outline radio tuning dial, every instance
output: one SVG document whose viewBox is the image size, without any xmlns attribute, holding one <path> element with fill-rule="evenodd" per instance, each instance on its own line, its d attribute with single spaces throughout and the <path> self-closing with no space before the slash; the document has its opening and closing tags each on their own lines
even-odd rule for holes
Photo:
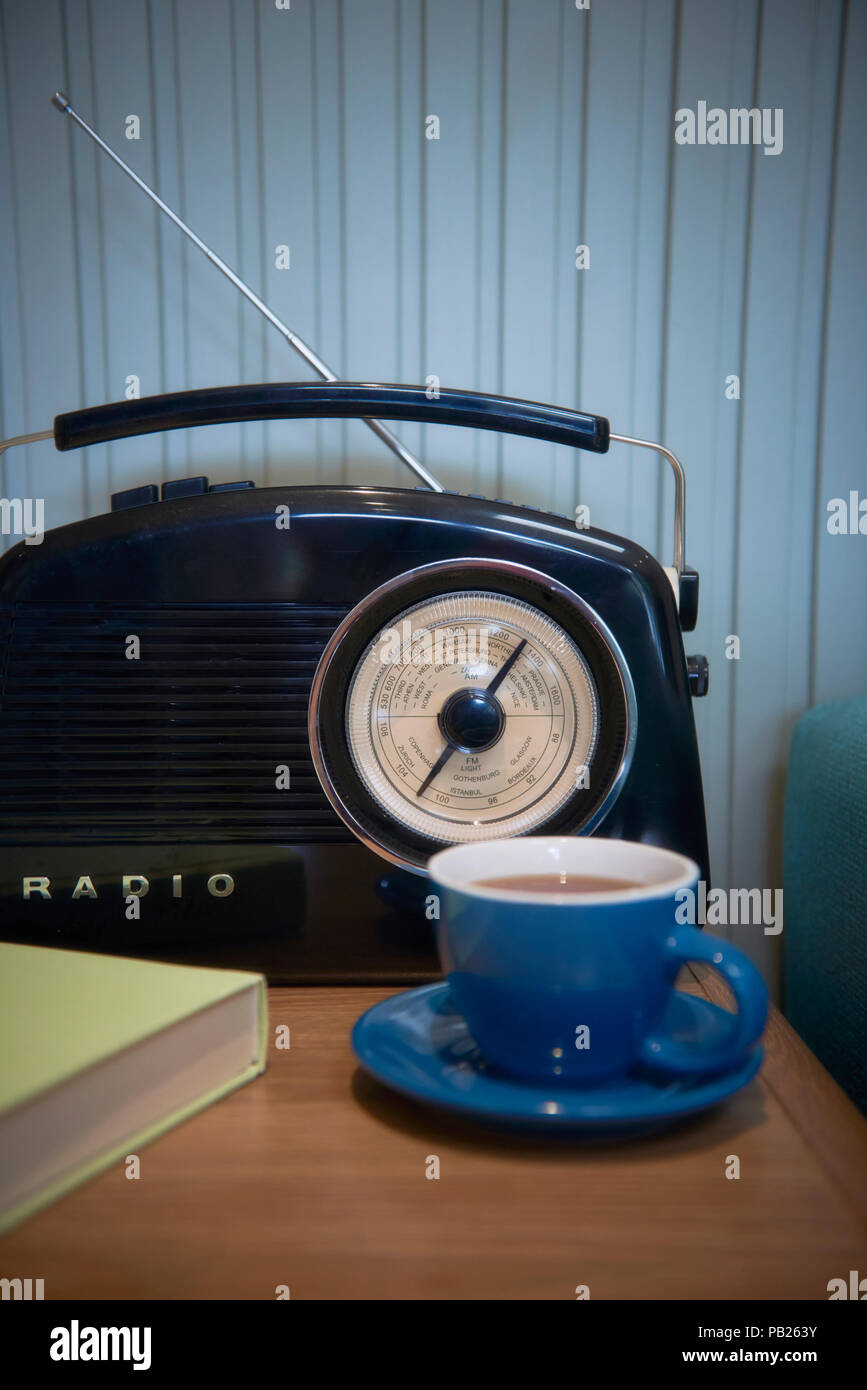
<svg viewBox="0 0 867 1390">
<path fill-rule="evenodd" d="M 485 560 L 438 562 L 388 582 L 346 616 L 323 654 L 311 691 L 309 730 L 312 755 L 319 779 L 334 808 L 359 837 L 390 861 L 421 871 L 436 848 L 542 831 L 581 829 L 598 820 L 618 790 L 631 748 L 628 672 L 613 638 L 579 597 L 536 571 Z"/>
</svg>

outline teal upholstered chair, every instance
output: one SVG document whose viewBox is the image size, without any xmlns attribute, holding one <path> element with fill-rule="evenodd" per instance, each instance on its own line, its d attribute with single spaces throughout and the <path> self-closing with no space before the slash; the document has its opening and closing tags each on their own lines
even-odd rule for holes
<svg viewBox="0 0 867 1390">
<path fill-rule="evenodd" d="M 784 826 L 784 916 L 785 1012 L 790 1022 L 859 1107 L 867 1114 L 867 696 L 829 703 L 810 710 L 800 719 L 793 734 L 786 783 Z"/>
</svg>

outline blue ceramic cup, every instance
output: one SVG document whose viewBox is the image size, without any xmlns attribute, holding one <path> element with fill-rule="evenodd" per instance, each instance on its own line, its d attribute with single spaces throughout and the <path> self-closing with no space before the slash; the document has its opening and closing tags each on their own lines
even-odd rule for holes
<svg viewBox="0 0 867 1390">
<path fill-rule="evenodd" d="M 433 889 L 439 896 L 438 949 L 451 992 L 486 1062 L 506 1073 L 529 1080 L 581 1085 L 611 1080 L 641 1065 L 674 1077 L 704 1077 L 734 1068 L 759 1038 L 767 1021 L 768 995 L 760 974 L 745 955 L 727 943 L 676 920 L 683 917 L 684 890 L 696 891 L 700 871 L 694 862 L 678 854 L 647 844 L 595 837 L 550 837 L 538 836 L 461 845 L 437 853 L 427 866 Z M 661 1024 L 679 968 L 687 961 L 703 961 L 717 969 L 731 988 L 737 1005 L 728 1035 L 711 1046 L 666 1035 Z M 537 875 L 628 881 L 639 886 L 604 891 L 547 893 L 483 886 L 483 881 Z"/>
</svg>

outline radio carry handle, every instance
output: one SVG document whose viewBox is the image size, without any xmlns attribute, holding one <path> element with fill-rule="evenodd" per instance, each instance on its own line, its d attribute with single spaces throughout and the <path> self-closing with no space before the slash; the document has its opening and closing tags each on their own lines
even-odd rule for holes
<svg viewBox="0 0 867 1390">
<path fill-rule="evenodd" d="M 376 415 L 387 419 L 462 426 L 534 438 L 596 453 L 606 453 L 612 441 L 647 448 L 664 456 L 675 474 L 675 501 L 673 579 L 676 590 L 685 570 L 685 474 L 676 455 L 655 442 L 611 433 L 607 418 L 560 407 L 514 398 L 441 387 L 432 397 L 428 388 L 415 385 L 325 381 L 254 384 L 198 389 L 108 403 L 55 416 L 53 429 L 0 442 L 0 455 L 12 446 L 52 438 L 59 452 L 143 434 L 212 424 L 296 418 L 369 418 Z"/>
</svg>

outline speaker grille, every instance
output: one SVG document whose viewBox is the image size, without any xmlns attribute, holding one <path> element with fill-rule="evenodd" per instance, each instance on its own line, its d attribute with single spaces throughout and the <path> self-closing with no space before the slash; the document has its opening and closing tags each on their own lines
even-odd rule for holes
<svg viewBox="0 0 867 1390">
<path fill-rule="evenodd" d="M 108 603 L 19 603 L 0 612 L 0 841 L 8 844 L 176 841 L 339 842 L 351 839 L 322 793 L 309 756 L 306 725 L 310 685 L 321 650 L 348 609 L 336 606 L 226 604 L 122 607 Z M 276 790 L 277 767 L 289 767 L 290 789 Z M 139 638 L 140 658 L 127 659 L 128 637 Z"/>
</svg>

